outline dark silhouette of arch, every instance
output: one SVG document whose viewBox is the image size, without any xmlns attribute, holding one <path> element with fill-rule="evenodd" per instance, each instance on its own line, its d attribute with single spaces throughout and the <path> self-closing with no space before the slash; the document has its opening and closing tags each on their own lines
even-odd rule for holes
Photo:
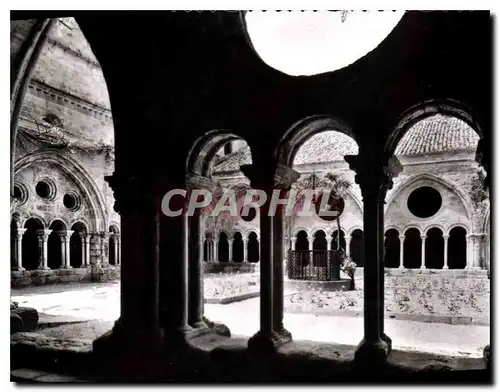
<svg viewBox="0 0 500 392">
<path fill-rule="evenodd" d="M 11 220 L 10 229 L 10 238 L 11 260 L 11 267 L 12 269 L 17 268 L 17 262 L 16 241 L 16 236 L 18 228 L 17 221 L 14 219 Z"/>
<path fill-rule="evenodd" d="M 211 233 L 207 233 L 204 242 L 204 247 L 203 251 L 204 251 L 203 255 L 204 261 L 213 261 L 213 248 L 214 244 L 213 243 L 212 235 Z"/>
<path fill-rule="evenodd" d="M 405 268 L 421 268 L 421 235 L 418 229 L 414 228 L 410 228 L 405 232 L 404 249 L 403 264 Z"/>
<path fill-rule="evenodd" d="M 82 253 L 82 242 L 81 235 L 87 233 L 85 225 L 80 222 L 76 222 L 71 228 L 73 232 L 70 238 L 70 265 L 75 268 L 79 268 L 83 266 L 84 255 Z"/>
<path fill-rule="evenodd" d="M 37 236 L 36 231 L 43 228 L 43 224 L 38 220 L 34 218 L 30 218 L 25 224 L 26 231 L 23 236 L 22 243 L 22 253 L 23 267 L 27 270 L 36 270 L 39 266 L 39 259 L 38 240 Z"/>
<path fill-rule="evenodd" d="M 338 250 L 338 240 L 337 242 L 338 234 L 338 230 L 335 230 L 332 234 L 331 245 L 331 249 L 334 250 Z M 346 249 L 345 232 L 342 230 L 340 232 L 340 245 L 341 249 L 347 250 Z"/>
<path fill-rule="evenodd" d="M 450 232 L 450 236 L 448 240 L 448 267 L 451 269 L 462 269 L 466 268 L 467 260 L 466 230 L 461 227 L 454 227 Z"/>
<path fill-rule="evenodd" d="M 351 236 L 350 247 L 349 252 L 350 250 L 350 258 L 355 262 L 357 266 L 362 267 L 364 266 L 364 234 L 361 229 L 357 229 L 352 232 Z M 341 246 L 342 244 L 342 235 L 341 237 Z M 345 239 L 344 242 L 345 244 Z"/>
<path fill-rule="evenodd" d="M 244 257 L 244 251 L 243 247 L 244 247 L 243 241 L 241 233 L 237 232 L 236 232 L 233 237 L 232 261 L 237 262 L 242 262 Z"/>
<path fill-rule="evenodd" d="M 220 233 L 219 237 L 218 248 L 218 261 L 221 262 L 228 262 L 229 260 L 229 247 L 228 238 L 226 233 Z"/>
<path fill-rule="evenodd" d="M 444 265 L 444 242 L 443 235 L 442 231 L 438 228 L 432 228 L 427 231 L 427 235 L 425 243 L 425 264 L 426 268 L 435 269 L 442 269 Z"/>
<path fill-rule="evenodd" d="M 59 220 L 55 220 L 49 227 L 52 231 L 49 236 L 48 241 L 48 257 L 47 264 L 50 269 L 57 269 L 62 267 L 62 248 L 61 250 L 62 241 L 59 235 L 59 231 L 66 230 L 65 224 Z"/>
<path fill-rule="evenodd" d="M 249 262 L 253 262 L 255 263 L 259 261 L 259 241 L 255 232 L 251 232 L 248 237 L 248 260 Z"/>
<path fill-rule="evenodd" d="M 326 235 L 324 231 L 322 230 L 318 230 L 314 235 L 313 246 L 313 250 L 327 250 L 327 244 Z"/>
<path fill-rule="evenodd" d="M 398 230 L 393 228 L 386 231 L 384 244 L 385 248 L 384 260 L 384 264 L 386 268 L 399 268 L 400 264 L 400 251 L 401 247 Z"/>
<path fill-rule="evenodd" d="M 109 264 L 111 265 L 115 265 L 116 258 L 115 249 L 115 240 L 113 235 L 112 234 L 109 238 Z"/>
<path fill-rule="evenodd" d="M 309 249 L 309 242 L 307 233 L 303 230 L 302 230 L 297 233 L 296 250 L 304 251 L 308 251 Z M 310 256 L 309 252 L 302 252 L 301 257 L 301 264 L 303 267 L 309 265 L 310 260 Z"/>
</svg>

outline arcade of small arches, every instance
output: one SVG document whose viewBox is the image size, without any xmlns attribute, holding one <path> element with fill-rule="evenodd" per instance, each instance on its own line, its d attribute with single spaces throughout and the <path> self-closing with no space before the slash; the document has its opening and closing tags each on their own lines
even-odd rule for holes
<svg viewBox="0 0 500 392">
<path fill-rule="evenodd" d="M 80 268 L 86 268 L 99 262 L 102 266 L 111 265 L 120 266 L 120 256 L 121 242 L 119 230 L 116 225 L 109 226 L 109 232 L 90 233 L 86 224 L 80 221 L 73 223 L 68 230 L 68 224 L 58 219 L 52 221 L 49 225 L 45 225 L 42 219 L 35 217 L 31 217 L 23 224 L 14 216 L 11 222 L 11 271 L 50 270 Z M 96 252 L 97 248 L 108 249 L 104 254 L 108 256 L 103 258 Z"/>
<path fill-rule="evenodd" d="M 253 231 L 243 234 L 239 230 L 229 235 L 224 232 L 220 232 L 217 237 L 210 233 L 205 233 L 203 249 L 203 260 L 206 262 L 237 263 L 258 263 L 260 250 L 259 247 L 259 239 L 257 234 Z"/>
</svg>

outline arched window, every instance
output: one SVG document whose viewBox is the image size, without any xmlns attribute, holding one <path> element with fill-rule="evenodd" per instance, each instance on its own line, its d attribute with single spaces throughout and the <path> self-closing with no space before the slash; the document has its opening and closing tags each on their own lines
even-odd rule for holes
<svg viewBox="0 0 500 392">
<path fill-rule="evenodd" d="M 38 244 L 37 231 L 44 228 L 42 223 L 38 219 L 31 218 L 25 223 L 25 227 L 26 231 L 23 236 L 22 243 L 22 255 L 23 267 L 27 270 L 36 270 L 39 266 L 39 255 Z"/>
<path fill-rule="evenodd" d="M 386 231 L 384 244 L 385 248 L 384 260 L 384 264 L 386 268 L 399 268 L 400 264 L 400 245 L 401 247 L 399 236 L 399 232 L 394 228 Z"/>
<path fill-rule="evenodd" d="M 326 235 L 323 230 L 319 230 L 314 234 L 313 247 L 313 251 L 327 251 L 327 244 Z M 327 256 L 326 252 L 313 252 L 313 265 L 318 267 L 327 266 Z"/>
<path fill-rule="evenodd" d="M 87 231 L 85 225 L 80 222 L 76 222 L 71 228 L 73 232 L 70 238 L 70 263 L 73 268 L 81 268 L 83 265 L 83 261 L 85 256 L 83 246 L 84 248 L 84 243 L 82 240 L 82 236 L 86 235 Z"/>
<path fill-rule="evenodd" d="M 466 266 L 467 259 L 466 230 L 461 227 L 454 227 L 450 232 L 450 236 L 448 240 L 448 267 L 451 269 L 464 269 Z"/>
<path fill-rule="evenodd" d="M 110 236 L 109 239 L 109 243 L 108 248 L 109 246 L 109 263 L 110 265 L 114 265 L 118 264 L 118 257 L 119 249 L 117 248 L 118 244 L 116 238 L 119 234 L 119 232 L 118 228 L 114 225 L 113 225 L 109 227 Z"/>
<path fill-rule="evenodd" d="M 307 233 L 303 230 L 302 230 L 297 233 L 296 249 L 298 251 L 304 251 L 300 256 L 301 260 L 301 264 L 303 267 L 309 265 L 310 256 L 309 252 L 305 252 L 305 251 L 309 251 L 309 242 Z"/>
<path fill-rule="evenodd" d="M 59 232 L 66 229 L 65 225 L 61 220 L 56 220 L 49 227 L 52 231 L 49 236 L 48 241 L 48 267 L 51 269 L 57 269 L 63 267 L 62 256 L 62 240 L 60 236 Z"/>
<path fill-rule="evenodd" d="M 218 261 L 221 262 L 228 262 L 229 260 L 229 247 L 228 238 L 226 233 L 220 233 L 219 237 L 218 248 Z"/>
<path fill-rule="evenodd" d="M 248 237 L 248 260 L 249 262 L 253 262 L 255 263 L 259 261 L 259 241 L 255 232 L 251 232 Z"/>
<path fill-rule="evenodd" d="M 443 235 L 442 231 L 438 228 L 432 228 L 427 231 L 427 236 L 425 242 L 425 264 L 426 268 L 433 269 L 442 269 L 444 265 L 444 242 Z"/>
<path fill-rule="evenodd" d="M 232 248 L 233 253 L 232 257 L 232 261 L 237 262 L 242 262 L 244 257 L 244 253 L 242 236 L 240 232 L 236 232 L 233 237 L 233 250 Z"/>
<path fill-rule="evenodd" d="M 405 232 L 404 249 L 404 262 L 403 264 L 405 268 L 420 268 L 422 259 L 421 244 L 421 235 L 418 229 L 414 228 L 410 228 Z"/>
<path fill-rule="evenodd" d="M 211 233 L 207 233 L 204 242 L 204 261 L 213 261 L 214 257 L 213 256 L 213 248 L 214 244 L 213 243 L 212 235 Z"/>
<path fill-rule="evenodd" d="M 361 229 L 357 229 L 353 231 L 351 236 L 350 247 L 350 258 L 355 262 L 357 266 L 362 267 L 364 266 L 364 234 Z"/>
<path fill-rule="evenodd" d="M 18 227 L 17 223 L 15 219 L 11 219 L 10 232 L 10 238 L 11 260 L 11 268 L 13 269 L 17 268 L 17 264 L 16 239 Z"/>
</svg>

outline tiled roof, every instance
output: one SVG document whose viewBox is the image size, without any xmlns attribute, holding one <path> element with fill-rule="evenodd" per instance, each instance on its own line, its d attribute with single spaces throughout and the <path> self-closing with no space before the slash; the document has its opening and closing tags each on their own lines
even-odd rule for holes
<svg viewBox="0 0 500 392">
<path fill-rule="evenodd" d="M 410 128 L 399 142 L 395 152 L 396 155 L 417 155 L 440 152 L 475 151 L 478 143 L 479 137 L 475 131 L 468 125 L 458 118 L 440 115 L 438 114 L 420 121 Z"/>
<path fill-rule="evenodd" d="M 476 132 L 464 122 L 457 118 L 440 115 L 434 115 L 417 123 L 409 129 L 399 143 L 396 149 L 396 155 L 417 155 L 437 152 L 468 151 L 475 151 L 479 138 Z M 306 141 L 296 154 L 294 161 L 294 165 L 340 161 L 345 155 L 358 153 L 358 147 L 355 141 L 343 133 L 332 131 L 327 131 L 315 135 Z M 221 158 L 214 168 L 214 173 L 227 173 L 239 171 L 240 165 L 252 163 L 249 146 L 245 146 L 237 151 Z"/>
</svg>

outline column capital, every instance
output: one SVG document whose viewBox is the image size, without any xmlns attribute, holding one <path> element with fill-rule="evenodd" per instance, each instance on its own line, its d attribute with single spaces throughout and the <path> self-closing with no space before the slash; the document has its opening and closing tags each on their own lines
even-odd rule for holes
<svg viewBox="0 0 500 392">
<path fill-rule="evenodd" d="M 300 173 L 289 167 L 282 164 L 278 164 L 276 170 L 274 177 L 274 187 L 283 189 L 288 190 L 291 188 L 292 184 L 296 182 L 300 177 Z"/>
<path fill-rule="evenodd" d="M 402 172 L 403 168 L 396 155 L 387 160 L 370 158 L 366 158 L 362 155 L 346 155 L 344 158 L 349 165 L 350 169 L 355 172 L 355 182 L 359 185 L 364 198 L 375 198 L 379 201 L 384 201 L 387 191 L 393 188 L 393 180 Z"/>
<path fill-rule="evenodd" d="M 449 234 L 445 234 L 442 236 L 444 240 L 445 240 L 449 239 L 450 235 Z"/>
<path fill-rule="evenodd" d="M 164 195 L 161 190 L 160 179 L 154 179 L 145 175 L 139 176 L 130 175 L 130 176 L 115 173 L 110 176 L 105 176 L 105 181 L 109 184 L 112 189 L 115 200 L 114 206 L 114 210 L 120 214 L 134 213 L 154 213 L 160 210 L 161 205 L 161 201 Z"/>
<path fill-rule="evenodd" d="M 111 233 L 110 236 L 111 237 L 116 241 L 119 241 L 121 237 L 121 234 L 119 233 Z"/>
<path fill-rule="evenodd" d="M 18 240 L 22 239 L 23 236 L 27 229 L 23 228 L 18 228 L 17 230 L 16 228 L 15 234 L 15 238 Z"/>
<path fill-rule="evenodd" d="M 400 235 L 398 236 L 400 240 L 403 240 L 407 237 L 404 235 Z"/>
<path fill-rule="evenodd" d="M 62 239 L 66 241 L 68 241 L 73 233 L 75 231 L 71 230 L 59 230 L 61 231 L 57 231 L 58 236 Z"/>
<path fill-rule="evenodd" d="M 292 242 L 296 242 L 297 241 L 297 237 L 296 236 L 292 236 L 291 239 Z"/>
<path fill-rule="evenodd" d="M 91 234 L 84 232 L 77 232 L 81 240 L 85 242 L 89 242 L 91 238 Z"/>
<path fill-rule="evenodd" d="M 427 235 L 422 235 L 419 237 L 423 240 L 425 240 L 427 237 Z"/>
<path fill-rule="evenodd" d="M 253 188 L 272 188 L 288 190 L 295 181 L 300 177 L 300 173 L 287 166 L 280 164 L 276 164 L 264 170 L 260 167 L 258 167 L 254 164 L 240 165 L 240 169 L 250 181 Z"/>
<path fill-rule="evenodd" d="M 36 229 L 36 234 L 39 239 L 47 240 L 49 236 L 52 231 L 51 229 L 38 229 L 37 231 Z"/>
<path fill-rule="evenodd" d="M 210 178 L 194 174 L 188 173 L 185 178 L 186 186 L 188 191 L 197 188 L 212 190 L 216 185 L 216 183 L 210 179 Z"/>
<path fill-rule="evenodd" d="M 104 240 L 108 240 L 112 234 L 113 233 L 105 232 L 101 232 L 97 235 L 100 235 L 98 236 Z"/>
</svg>

